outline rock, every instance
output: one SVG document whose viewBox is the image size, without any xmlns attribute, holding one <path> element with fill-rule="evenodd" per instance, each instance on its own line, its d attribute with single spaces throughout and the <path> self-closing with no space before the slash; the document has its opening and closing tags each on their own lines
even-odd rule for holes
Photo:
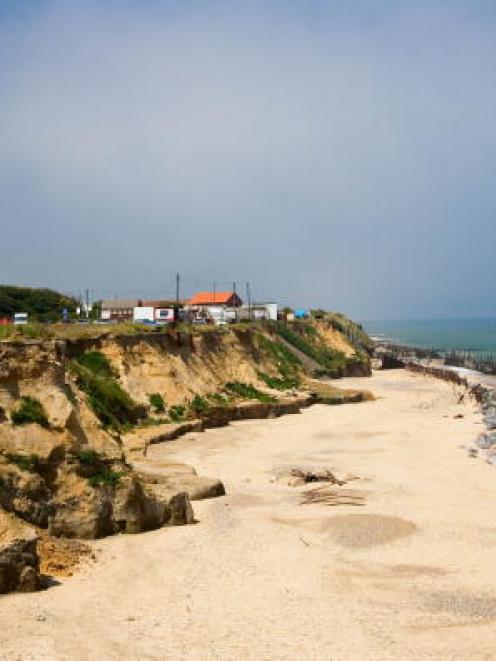
<svg viewBox="0 0 496 661">
<path fill-rule="evenodd" d="M 491 447 L 496 444 L 496 432 L 490 432 L 484 433 L 479 435 L 476 442 L 477 446 L 481 449 L 487 449 Z"/>
<path fill-rule="evenodd" d="M 51 510 L 51 495 L 43 479 L 39 474 L 23 470 L 3 457 L 0 461 L 0 506 L 6 510 L 14 513 L 23 519 L 41 527 L 46 527 Z"/>
<path fill-rule="evenodd" d="M 0 450 L 5 454 L 15 454 L 27 456 L 32 455 L 36 455 L 39 460 L 43 462 L 48 462 L 56 459 L 56 454 L 60 455 L 68 448 L 72 446 L 72 438 L 66 433 L 56 432 L 52 430 L 46 429 L 36 424 L 30 424 L 17 426 L 13 426 L 9 423 L 5 423 L 0 426 Z"/>
<path fill-rule="evenodd" d="M 198 476 L 194 468 L 185 464 L 160 462 L 132 462 L 133 469 L 155 494 L 164 494 L 178 492 L 186 492 L 192 501 L 216 497 L 225 495 L 225 489 L 223 483 L 218 479 Z M 162 489 L 155 489 L 156 485 L 161 485 Z"/>
<path fill-rule="evenodd" d="M 120 532 L 134 534 L 158 528 L 164 525 L 181 525 L 193 522 L 193 513 L 187 494 L 170 489 L 159 492 L 150 489 L 133 473 L 124 474 L 115 486 L 107 484 L 91 486 L 86 478 L 66 475 L 61 482 L 61 487 L 53 504 L 53 513 L 49 521 L 49 531 L 51 535 L 73 538 L 90 539 L 102 537 Z"/>
<path fill-rule="evenodd" d="M 27 592 L 36 590 L 39 586 L 39 564 L 36 547 L 37 543 L 37 536 L 34 529 L 24 524 L 14 517 L 0 509 L 0 593 L 15 591 Z"/>
</svg>

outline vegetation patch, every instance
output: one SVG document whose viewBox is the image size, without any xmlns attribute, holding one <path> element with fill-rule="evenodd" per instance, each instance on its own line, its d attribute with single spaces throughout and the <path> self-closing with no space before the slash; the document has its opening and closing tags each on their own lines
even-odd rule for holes
<svg viewBox="0 0 496 661">
<path fill-rule="evenodd" d="M 205 396 L 212 404 L 220 407 L 224 407 L 229 405 L 229 397 L 220 393 L 210 393 Z"/>
<path fill-rule="evenodd" d="M 190 403 L 190 407 L 191 411 L 195 414 L 200 414 L 206 412 L 210 405 L 206 398 L 200 396 L 197 393 Z"/>
<path fill-rule="evenodd" d="M 113 470 L 109 468 L 105 468 L 102 472 L 97 473 L 93 475 L 88 478 L 88 483 L 94 488 L 99 486 L 106 485 L 114 487 L 121 481 L 122 473 Z"/>
<path fill-rule="evenodd" d="M 269 384 L 264 376 L 260 373 L 261 378 L 271 387 L 276 387 L 276 389 L 283 389 L 297 387 L 300 381 L 299 372 L 302 366 L 300 359 L 291 352 L 285 345 L 280 342 L 272 340 L 261 334 L 258 337 L 258 346 L 271 361 L 278 371 L 281 376 L 281 388 Z M 282 388 L 282 383 L 287 384 L 287 388 Z"/>
<path fill-rule="evenodd" d="M 85 466 L 96 466 L 100 461 L 99 455 L 96 451 L 89 449 L 81 450 L 77 453 L 78 460 L 81 464 Z"/>
<path fill-rule="evenodd" d="M 13 454 L 7 453 L 6 457 L 8 461 L 14 464 L 19 468 L 24 471 L 32 473 L 38 472 L 40 463 L 38 455 L 34 454 L 25 455 Z"/>
<path fill-rule="evenodd" d="M 241 398 L 248 399 L 257 400 L 263 403 L 272 403 L 277 401 L 275 397 L 262 392 L 251 384 L 235 381 L 233 382 L 229 382 L 224 385 L 225 390 L 230 394 Z"/>
<path fill-rule="evenodd" d="M 271 327 L 276 333 L 290 344 L 307 356 L 319 364 L 325 371 L 325 373 L 332 376 L 339 375 L 340 370 L 345 367 L 347 362 L 346 357 L 342 352 L 332 350 L 323 343 L 318 340 L 318 335 L 312 327 L 307 323 L 301 324 L 300 332 L 290 329 L 286 324 L 278 322 L 272 322 Z M 308 331 L 311 327 L 313 331 Z"/>
<path fill-rule="evenodd" d="M 86 393 L 88 403 L 104 426 L 120 432 L 125 430 L 138 421 L 139 413 L 139 407 L 123 389 L 117 381 L 109 361 L 100 352 L 87 352 L 71 362 L 70 368 L 76 379 L 77 385 Z"/>
<path fill-rule="evenodd" d="M 275 377 L 263 372 L 257 372 L 259 378 L 264 381 L 269 388 L 282 391 L 290 390 L 298 385 L 298 381 L 296 379 Z"/>
<path fill-rule="evenodd" d="M 166 407 L 163 397 L 158 393 L 154 393 L 149 395 L 149 399 L 150 405 L 154 413 L 165 413 Z"/>
<path fill-rule="evenodd" d="M 49 420 L 41 402 L 34 398 L 27 396 L 21 398 L 19 406 L 11 414 L 11 420 L 14 425 L 23 425 L 33 423 L 38 424 L 44 428 L 49 428 Z"/>
<path fill-rule="evenodd" d="M 56 321 L 61 319 L 63 310 L 66 309 L 71 315 L 75 314 L 76 303 L 75 299 L 63 295 L 53 290 L 0 285 L 0 317 L 13 317 L 14 313 L 23 312 L 28 314 L 30 319 L 41 321 Z"/>
<path fill-rule="evenodd" d="M 169 407 L 168 415 L 172 422 L 183 422 L 185 418 L 186 407 L 182 405 L 176 405 Z"/>
</svg>

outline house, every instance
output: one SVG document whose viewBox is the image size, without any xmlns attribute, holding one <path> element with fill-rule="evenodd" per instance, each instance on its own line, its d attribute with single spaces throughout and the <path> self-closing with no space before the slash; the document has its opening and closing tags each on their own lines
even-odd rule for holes
<svg viewBox="0 0 496 661">
<path fill-rule="evenodd" d="M 242 300 L 234 291 L 226 291 L 222 292 L 198 292 L 189 300 L 188 305 L 190 308 L 201 309 L 207 309 L 211 307 L 216 308 L 235 308 L 240 307 L 244 304 Z"/>
<path fill-rule="evenodd" d="M 123 321 L 132 321 L 134 308 L 138 306 L 141 302 L 137 300 L 103 300 L 101 304 L 101 313 L 100 317 L 102 321 L 114 321 L 118 322 Z"/>
<path fill-rule="evenodd" d="M 244 306 L 236 309 L 236 320 L 240 321 L 255 320 L 253 321 L 268 320 L 277 320 L 278 308 L 277 303 L 254 303 L 249 306 Z"/>
<path fill-rule="evenodd" d="M 167 323 L 175 321 L 175 313 L 174 308 L 176 305 L 176 301 L 164 300 L 153 300 L 149 301 L 145 300 L 143 301 L 139 301 L 139 305 L 134 308 L 133 317 L 135 322 L 148 322 Z"/>
</svg>

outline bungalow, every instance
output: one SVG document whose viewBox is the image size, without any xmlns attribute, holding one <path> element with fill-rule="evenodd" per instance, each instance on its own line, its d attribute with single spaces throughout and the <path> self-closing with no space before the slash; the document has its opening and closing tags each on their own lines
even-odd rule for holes
<svg viewBox="0 0 496 661">
<path fill-rule="evenodd" d="M 138 300 L 103 300 L 101 304 L 101 313 L 100 317 L 102 321 L 133 321 L 133 309 L 140 304 Z"/>
<path fill-rule="evenodd" d="M 192 297 L 189 301 L 188 304 L 190 308 L 201 309 L 214 307 L 215 308 L 221 307 L 222 308 L 241 307 L 243 302 L 236 292 L 230 291 L 225 292 L 199 292 Z"/>
<path fill-rule="evenodd" d="M 188 305 L 190 316 L 193 321 L 196 319 L 209 318 L 216 323 L 221 323 L 235 321 L 236 313 L 236 309 L 239 309 L 243 304 L 241 299 L 234 291 L 227 291 L 223 292 L 200 292 L 196 294 L 189 300 Z"/>
</svg>

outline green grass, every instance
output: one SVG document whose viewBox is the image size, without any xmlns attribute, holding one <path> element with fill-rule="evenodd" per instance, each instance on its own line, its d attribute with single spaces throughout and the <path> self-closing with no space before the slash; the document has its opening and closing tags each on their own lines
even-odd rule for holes
<svg viewBox="0 0 496 661">
<path fill-rule="evenodd" d="M 213 405 L 221 407 L 226 407 L 229 403 L 229 397 L 220 393 L 210 393 L 205 396 Z"/>
<path fill-rule="evenodd" d="M 44 428 L 49 428 L 49 420 L 41 402 L 34 398 L 27 396 L 21 398 L 19 406 L 11 413 L 11 420 L 14 425 L 23 425 L 33 423 L 38 424 Z"/>
<path fill-rule="evenodd" d="M 153 393 L 149 395 L 149 399 L 150 405 L 154 412 L 155 413 L 165 413 L 166 407 L 163 397 L 158 393 Z"/>
<path fill-rule="evenodd" d="M 138 422 L 138 406 L 122 388 L 114 376 L 111 365 L 105 357 L 97 352 L 87 352 L 70 363 L 70 369 L 76 379 L 77 384 L 86 394 L 88 403 L 104 426 L 122 432 Z"/>
<path fill-rule="evenodd" d="M 39 468 L 39 459 L 38 455 L 34 454 L 25 455 L 13 454 L 7 453 L 6 457 L 8 461 L 14 464 L 24 471 L 32 473 L 36 473 Z"/>
<path fill-rule="evenodd" d="M 121 481 L 122 473 L 114 471 L 106 467 L 102 472 L 95 474 L 88 478 L 88 482 L 91 486 L 95 488 L 99 486 L 106 485 L 114 487 Z"/>
<path fill-rule="evenodd" d="M 274 397 L 262 392 L 251 384 L 235 381 L 233 382 L 229 382 L 224 385 L 224 389 L 230 394 L 245 399 L 257 400 L 263 403 L 272 403 L 278 400 Z"/>
<path fill-rule="evenodd" d="M 285 391 L 294 388 L 298 385 L 298 380 L 289 378 L 285 378 L 275 377 L 263 372 L 258 372 L 259 378 L 265 382 L 268 387 L 276 390 Z"/>
<path fill-rule="evenodd" d="M 205 412 L 210 407 L 209 403 L 206 398 L 199 396 L 201 395 L 196 394 L 190 403 L 190 407 L 191 411 L 195 414 L 200 414 Z"/>
<path fill-rule="evenodd" d="M 316 340 L 317 334 L 309 331 L 309 323 L 302 323 L 302 334 L 291 329 L 285 324 L 281 322 L 272 322 L 270 326 L 276 333 L 290 344 L 317 363 L 330 374 L 337 373 L 342 368 L 346 366 L 346 356 L 341 352 L 332 350 L 324 344 Z M 310 335 L 311 339 L 302 335 L 304 334 Z"/>
<path fill-rule="evenodd" d="M 95 375 L 105 377 L 115 377 L 116 375 L 107 357 L 99 351 L 87 351 L 77 358 L 77 363 L 88 370 Z"/>
<path fill-rule="evenodd" d="M 85 450 L 81 450 L 77 452 L 77 456 L 81 464 L 85 466 L 96 466 L 100 461 L 100 456 L 96 451 L 89 449 Z"/>
<path fill-rule="evenodd" d="M 168 414 L 171 421 L 176 423 L 179 422 L 183 422 L 185 418 L 186 407 L 182 405 L 176 405 L 169 407 Z"/>
<path fill-rule="evenodd" d="M 300 381 L 299 372 L 302 366 L 300 359 L 296 356 L 282 343 L 269 339 L 263 335 L 258 335 L 258 344 L 260 348 L 273 364 L 280 374 L 280 378 L 274 377 L 263 372 L 259 372 L 259 376 L 269 387 L 282 390 L 293 388 L 298 386 Z"/>
</svg>

